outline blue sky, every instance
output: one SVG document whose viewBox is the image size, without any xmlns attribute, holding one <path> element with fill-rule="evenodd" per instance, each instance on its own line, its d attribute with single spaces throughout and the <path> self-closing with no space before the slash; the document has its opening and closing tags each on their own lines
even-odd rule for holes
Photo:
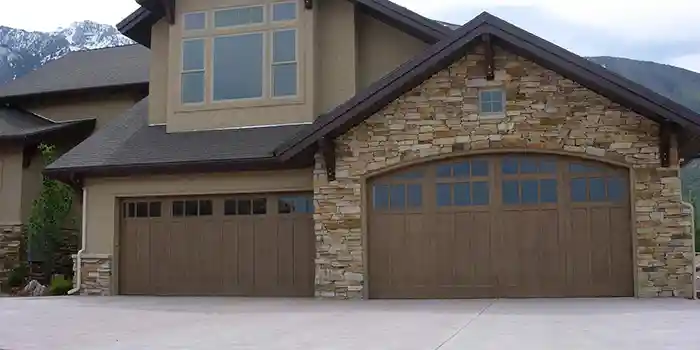
<svg viewBox="0 0 700 350">
<path fill-rule="evenodd" d="M 462 24 L 483 11 L 487 11 L 542 37 L 581 55 L 601 55 L 618 56 L 670 64 L 700 72 L 700 0 L 478 0 L 393 0 L 400 4 L 431 18 Z M 0 24 L 24 29 L 48 31 L 75 21 L 87 19 L 114 25 L 137 7 L 134 0 L 21 0 L 3 4 L 3 9 L 0 13 Z"/>
</svg>

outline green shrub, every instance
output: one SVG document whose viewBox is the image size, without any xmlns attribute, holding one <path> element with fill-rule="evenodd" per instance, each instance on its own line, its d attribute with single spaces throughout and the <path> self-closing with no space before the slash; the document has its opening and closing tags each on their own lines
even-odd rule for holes
<svg viewBox="0 0 700 350">
<path fill-rule="evenodd" d="M 29 273 L 29 269 L 26 264 L 22 263 L 10 271 L 8 277 L 8 287 L 13 288 L 22 287 L 26 281 L 28 277 Z"/>
<path fill-rule="evenodd" d="M 74 287 L 71 280 L 59 275 L 53 278 L 49 288 L 50 294 L 55 296 L 62 295 L 67 295 L 68 291 L 69 291 Z"/>
</svg>

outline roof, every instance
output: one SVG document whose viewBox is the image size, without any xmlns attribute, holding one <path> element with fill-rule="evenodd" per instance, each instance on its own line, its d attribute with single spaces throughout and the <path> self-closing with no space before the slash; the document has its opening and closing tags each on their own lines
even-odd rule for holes
<svg viewBox="0 0 700 350">
<path fill-rule="evenodd" d="M 443 24 L 425 17 L 417 13 L 388 0 L 348 0 L 357 5 L 358 9 L 367 13 L 382 21 L 399 29 L 419 39 L 431 44 L 437 42 L 450 32 L 450 28 Z M 162 8 L 162 1 L 144 0 L 142 3 L 148 7 L 142 6 L 117 24 L 118 30 L 128 37 L 145 46 L 150 47 L 151 33 L 152 26 L 165 16 L 165 12 Z"/>
<path fill-rule="evenodd" d="M 279 126 L 275 127 L 177 133 L 167 133 L 164 126 L 147 126 L 148 101 L 144 99 L 124 116 L 79 145 L 48 167 L 48 174 L 63 175 L 124 175 L 144 172 L 157 173 L 239 170 L 310 166 L 319 142 L 340 136 L 396 99 L 463 56 L 470 46 L 482 42 L 482 36 L 488 36 L 493 43 L 558 73 L 652 120 L 666 124 L 671 123 L 679 126 L 684 154 L 696 154 L 700 145 L 700 114 L 579 56 L 484 12 L 475 18 L 337 107 L 318 117 L 311 125 Z"/>
<path fill-rule="evenodd" d="M 123 172 L 133 173 L 146 172 L 151 173 L 153 169 L 158 168 L 156 172 L 176 172 L 191 169 L 198 164 L 207 166 L 196 168 L 213 172 L 220 167 L 224 169 L 237 163 L 246 162 L 245 168 L 253 169 L 257 167 L 274 166 L 276 162 L 273 151 L 276 146 L 301 130 L 306 125 L 290 125 L 205 131 L 168 133 L 163 125 L 149 126 L 147 122 L 148 112 L 148 97 L 139 102 L 121 118 L 116 119 L 89 138 L 68 152 L 47 168 L 47 173 L 58 173 L 66 171 L 83 174 L 105 174 L 114 175 Z"/>
<path fill-rule="evenodd" d="M 321 116 L 311 125 L 276 149 L 275 154 L 283 160 L 287 159 L 316 146 L 317 142 L 324 138 L 333 138 L 343 134 L 394 100 L 412 89 L 462 56 L 468 46 L 481 41 L 481 35 L 489 35 L 495 44 L 531 60 L 568 78 L 644 116 L 659 122 L 673 122 L 695 135 L 700 135 L 700 115 L 686 107 L 677 103 L 554 44 L 536 36 L 488 13 L 484 12 L 439 42 L 418 55 L 336 108 Z"/>
<path fill-rule="evenodd" d="M 117 47 L 93 50 L 72 52 L 59 59 L 50 62 L 38 69 L 20 78 L 0 87 L 0 100 L 23 97 L 31 97 L 44 94 L 123 86 L 140 85 L 146 86 L 149 81 L 150 50 L 140 45 L 129 45 Z"/>
<path fill-rule="evenodd" d="M 44 142 L 48 140 L 66 139 L 73 140 L 83 140 L 91 134 L 95 126 L 95 119 L 90 119 L 62 122 L 56 122 L 39 116 L 24 110 L 10 107 L 0 107 L 0 143 L 4 144 L 9 143 L 23 144 Z"/>
</svg>

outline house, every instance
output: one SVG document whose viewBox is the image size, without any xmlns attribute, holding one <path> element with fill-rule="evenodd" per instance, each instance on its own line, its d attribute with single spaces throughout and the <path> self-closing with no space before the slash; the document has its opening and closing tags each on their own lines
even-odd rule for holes
<svg viewBox="0 0 700 350">
<path fill-rule="evenodd" d="M 122 32 L 152 49 L 150 94 L 116 122 L 100 130 L 47 168 L 47 174 L 84 188 L 84 245 L 76 258 L 82 294 L 109 295 L 209 295 L 353 298 L 438 298 L 656 296 L 693 297 L 693 248 L 690 211 L 681 199 L 679 165 L 699 152 L 700 115 L 486 12 L 454 30 L 385 0 L 273 1 L 269 0 L 165 1 L 142 0 L 142 7 L 118 25 Z"/>
<path fill-rule="evenodd" d="M 64 152 L 90 136 L 95 128 L 100 128 L 109 121 L 119 116 L 148 94 L 148 80 L 149 50 L 139 45 L 71 53 L 60 59 L 50 62 L 38 70 L 0 87 L 0 281 L 6 270 L 19 261 L 19 241 L 22 226 L 27 224 L 33 201 L 37 198 L 41 189 L 44 162 L 37 148 L 40 143 L 53 144 L 59 152 Z"/>
</svg>

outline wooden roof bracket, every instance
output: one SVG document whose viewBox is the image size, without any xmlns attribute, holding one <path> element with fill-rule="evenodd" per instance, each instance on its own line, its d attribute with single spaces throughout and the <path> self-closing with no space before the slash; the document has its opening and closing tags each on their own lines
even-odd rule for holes
<svg viewBox="0 0 700 350">
<path fill-rule="evenodd" d="M 175 0 L 160 0 L 161 3 L 165 12 L 165 17 L 168 23 L 171 25 L 175 24 L 176 2 Z"/>
<path fill-rule="evenodd" d="M 679 145 L 677 137 L 678 133 L 677 130 L 677 125 L 668 121 L 663 121 L 660 126 L 660 131 L 659 146 L 661 166 L 666 168 L 672 166 L 678 166 L 679 162 L 679 150 L 678 152 Z"/>
<path fill-rule="evenodd" d="M 306 10 L 310 10 L 313 9 L 313 0 L 304 0 L 304 5 Z"/>
<path fill-rule="evenodd" d="M 29 168 L 31 164 L 33 159 L 38 152 L 38 145 L 34 143 L 31 143 L 23 146 L 23 154 L 22 165 L 23 169 L 25 169 Z"/>
<path fill-rule="evenodd" d="M 322 155 L 328 181 L 334 181 L 336 178 L 336 158 L 335 145 L 334 140 L 327 137 L 323 137 L 318 141 L 318 145 Z"/>
<path fill-rule="evenodd" d="M 494 80 L 495 76 L 494 69 L 495 71 L 494 54 L 492 39 L 490 34 L 482 34 L 481 38 L 485 48 L 485 60 L 484 62 L 486 75 L 486 79 L 490 81 Z"/>
</svg>

